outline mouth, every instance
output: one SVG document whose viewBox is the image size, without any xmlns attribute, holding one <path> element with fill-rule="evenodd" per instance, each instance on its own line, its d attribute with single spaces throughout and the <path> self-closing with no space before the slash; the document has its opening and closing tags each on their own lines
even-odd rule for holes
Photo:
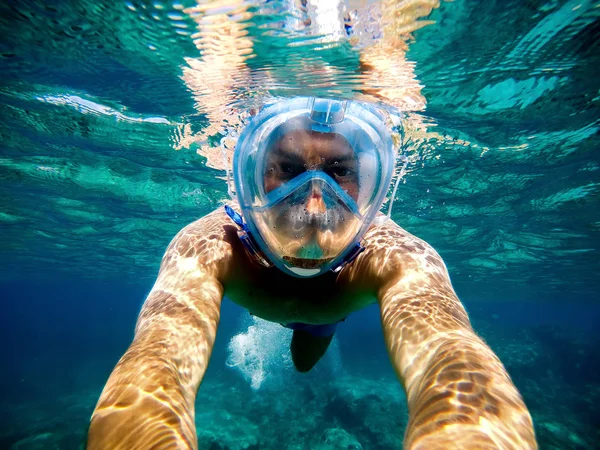
<svg viewBox="0 0 600 450">
<path fill-rule="evenodd" d="M 319 268 L 333 260 L 333 258 L 312 259 L 292 257 L 288 256 L 283 256 L 284 261 L 290 265 L 296 267 L 306 269 L 314 269 Z"/>
</svg>

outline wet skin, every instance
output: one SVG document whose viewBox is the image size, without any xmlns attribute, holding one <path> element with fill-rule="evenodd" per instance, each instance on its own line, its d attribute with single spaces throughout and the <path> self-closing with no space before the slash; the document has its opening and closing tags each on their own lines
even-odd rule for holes
<svg viewBox="0 0 600 450">
<path fill-rule="evenodd" d="M 369 229 L 363 240 L 366 250 L 338 274 L 331 273 L 309 279 L 292 278 L 274 268 L 258 267 L 248 256 L 240 243 L 231 220 L 220 209 L 187 226 L 173 239 L 163 258 L 158 278 L 139 315 L 134 341 L 111 374 L 93 414 L 88 439 L 88 449 L 196 449 L 197 444 L 194 420 L 194 403 L 197 390 L 207 367 L 218 327 L 222 297 L 226 295 L 259 317 L 279 323 L 299 322 L 321 324 L 336 322 L 374 302 L 379 304 L 385 340 L 392 364 L 406 392 L 410 417 L 404 439 L 405 449 L 537 449 L 530 415 L 520 395 L 498 358 L 472 329 L 467 314 L 453 290 L 445 265 L 433 248 L 392 222 Z M 327 148 L 321 140 L 305 140 L 306 155 L 317 155 L 320 147 Z M 307 199 L 307 208 L 320 208 L 318 194 Z"/>
<path fill-rule="evenodd" d="M 303 130 L 297 130 L 287 134 L 278 141 L 269 153 L 265 170 L 265 192 L 270 192 L 304 172 L 308 170 L 321 170 L 336 181 L 340 187 L 356 200 L 358 195 L 358 158 L 346 139 L 339 135 L 310 132 Z"/>
</svg>

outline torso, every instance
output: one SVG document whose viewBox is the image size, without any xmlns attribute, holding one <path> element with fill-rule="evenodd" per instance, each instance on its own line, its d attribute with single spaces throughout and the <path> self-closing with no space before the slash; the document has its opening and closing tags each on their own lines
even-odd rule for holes
<svg viewBox="0 0 600 450">
<path fill-rule="evenodd" d="M 173 241 L 171 251 L 166 258 L 196 257 L 199 267 L 211 267 L 213 272 L 224 288 L 224 295 L 254 315 L 269 321 L 285 324 L 295 322 L 318 325 L 335 323 L 377 301 L 378 290 L 384 290 L 398 280 L 406 269 L 418 267 L 420 272 L 426 272 L 436 276 L 436 272 L 445 271 L 443 264 L 428 245 L 391 221 L 379 226 L 372 226 L 363 237 L 364 252 L 337 274 L 331 272 L 314 278 L 296 278 L 279 271 L 276 267 L 266 268 L 258 265 L 247 253 L 237 235 L 237 228 L 222 208 L 187 226 Z"/>
<path fill-rule="evenodd" d="M 366 288 L 362 288 L 343 281 L 338 274 L 331 272 L 317 277 L 304 279 L 290 276 L 280 271 L 275 267 L 267 268 L 257 265 L 246 252 L 239 242 L 233 242 L 235 259 L 232 272 L 224 286 L 226 296 L 237 304 L 245 308 L 252 314 L 263 319 L 284 324 L 292 322 L 300 322 L 310 324 L 327 324 L 339 322 L 350 314 L 376 302 L 375 293 Z"/>
</svg>

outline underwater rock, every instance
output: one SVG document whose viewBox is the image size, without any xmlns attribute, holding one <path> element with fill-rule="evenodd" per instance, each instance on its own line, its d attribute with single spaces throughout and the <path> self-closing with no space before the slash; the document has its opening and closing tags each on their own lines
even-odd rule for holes
<svg viewBox="0 0 600 450">
<path fill-rule="evenodd" d="M 545 432 L 547 432 L 552 435 L 554 441 L 558 441 L 562 447 L 566 444 L 570 448 L 590 448 L 588 443 L 584 442 L 580 436 L 571 430 L 567 425 L 556 422 L 545 422 L 540 424 L 540 428 Z"/>
<path fill-rule="evenodd" d="M 316 450 L 363 450 L 363 446 L 358 441 L 355 437 L 342 428 L 329 428 L 322 434 L 322 442 L 313 449 Z"/>
<path fill-rule="evenodd" d="M 402 448 L 403 435 L 408 415 L 405 396 L 398 380 L 392 377 L 376 379 L 352 376 L 344 376 L 332 382 L 326 407 L 326 414 L 337 423 L 353 432 L 366 448 L 371 448 L 375 446 L 383 448 Z"/>
<path fill-rule="evenodd" d="M 208 411 L 196 417 L 198 444 L 199 448 L 221 449 L 234 450 L 245 450 L 257 447 L 259 439 L 259 429 L 258 425 L 252 422 L 245 417 L 239 414 L 233 415 L 223 409 L 217 409 L 212 411 Z"/>
<path fill-rule="evenodd" d="M 284 448 L 292 450 L 363 449 L 370 448 L 401 449 L 407 414 L 404 396 L 400 383 L 393 377 L 380 378 L 376 379 L 338 373 L 336 377 L 329 377 L 326 370 L 316 370 L 315 374 L 308 376 L 293 375 L 288 377 L 288 383 L 281 386 L 276 383 L 266 383 L 257 391 L 252 390 L 244 380 L 221 379 L 208 381 L 201 388 L 198 396 L 196 422 L 198 429 L 199 447 L 214 450 L 260 449 L 265 450 L 282 448 L 282 436 L 285 436 Z"/>
<path fill-rule="evenodd" d="M 59 440 L 55 436 L 53 433 L 43 433 L 41 434 L 33 435 L 19 441 L 11 446 L 11 450 L 60 450 Z"/>
</svg>

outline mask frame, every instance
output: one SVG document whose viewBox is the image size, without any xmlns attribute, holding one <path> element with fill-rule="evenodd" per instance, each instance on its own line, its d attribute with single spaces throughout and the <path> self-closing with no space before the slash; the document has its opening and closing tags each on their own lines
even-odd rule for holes
<svg viewBox="0 0 600 450">
<path fill-rule="evenodd" d="M 360 240 L 373 221 L 388 193 L 396 158 L 390 134 L 379 111 L 371 105 L 356 102 L 298 97 L 273 104 L 265 108 L 253 118 L 241 134 L 235 149 L 233 164 L 233 175 L 236 195 L 246 222 L 244 232 L 250 236 L 259 252 L 274 265 L 289 275 L 304 278 L 317 276 L 331 270 L 338 270 L 361 252 Z M 375 187 L 367 199 L 367 207 L 360 211 L 358 207 L 350 209 L 359 216 L 362 223 L 343 250 L 330 260 L 317 268 L 305 268 L 292 266 L 278 251 L 263 238 L 257 215 L 287 198 L 291 192 L 312 180 L 318 180 L 327 184 L 347 206 L 358 204 L 330 177 L 319 170 L 308 170 L 269 193 L 260 192 L 258 181 L 261 164 L 260 159 L 278 131 L 283 135 L 288 124 L 292 127 L 300 123 L 303 128 L 322 133 L 332 132 L 346 137 L 358 153 L 365 148 L 377 155 L 377 167 Z M 249 172 L 252 180 L 247 180 Z"/>
</svg>

